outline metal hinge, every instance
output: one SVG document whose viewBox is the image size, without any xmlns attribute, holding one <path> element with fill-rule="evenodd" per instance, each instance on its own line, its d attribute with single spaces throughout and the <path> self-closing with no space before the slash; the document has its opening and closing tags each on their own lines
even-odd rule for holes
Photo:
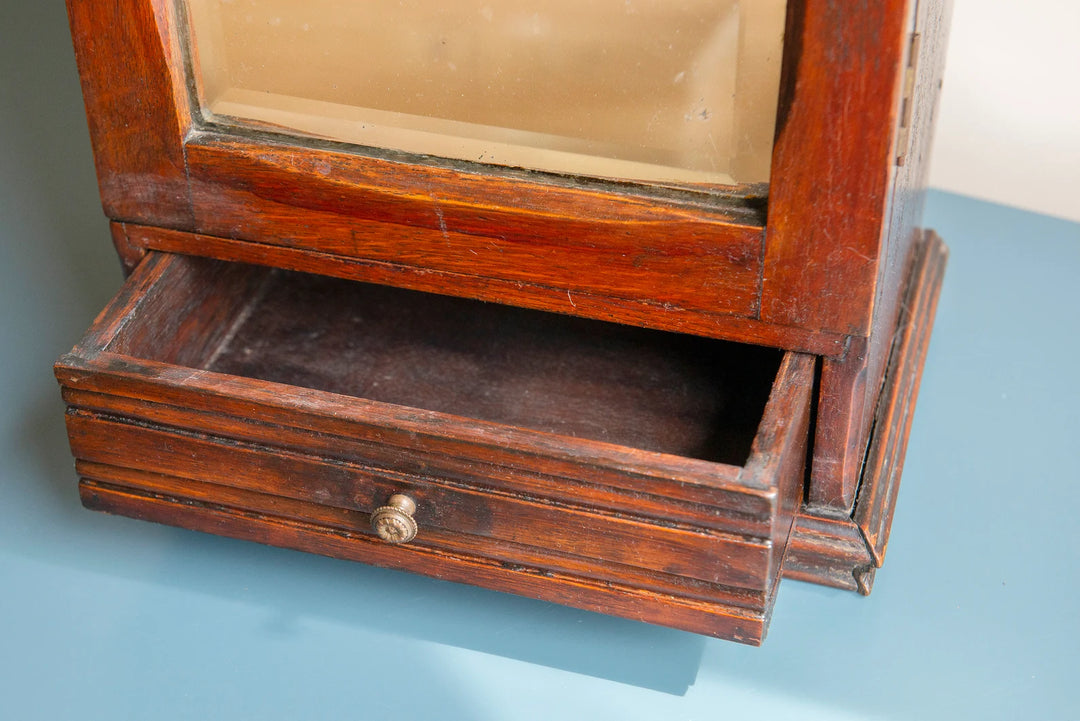
<svg viewBox="0 0 1080 721">
<path fill-rule="evenodd" d="M 919 33 L 911 34 L 908 56 L 908 61 L 903 82 L 903 92 L 900 111 L 900 124 L 898 132 L 896 162 L 899 167 L 904 165 L 910 148 L 911 136 L 911 125 L 913 113 L 914 97 L 921 38 Z"/>
</svg>

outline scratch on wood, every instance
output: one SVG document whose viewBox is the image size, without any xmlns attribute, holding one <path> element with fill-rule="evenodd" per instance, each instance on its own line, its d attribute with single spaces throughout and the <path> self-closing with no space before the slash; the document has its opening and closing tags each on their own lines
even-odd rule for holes
<svg viewBox="0 0 1080 721">
<path fill-rule="evenodd" d="M 443 212 L 437 202 L 435 202 L 434 209 L 438 219 L 440 230 L 445 241 L 450 245 L 450 240 Z"/>
</svg>

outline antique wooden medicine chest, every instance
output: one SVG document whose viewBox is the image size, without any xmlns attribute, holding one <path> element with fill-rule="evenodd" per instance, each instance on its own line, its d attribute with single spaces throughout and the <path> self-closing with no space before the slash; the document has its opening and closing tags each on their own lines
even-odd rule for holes
<svg viewBox="0 0 1080 721">
<path fill-rule="evenodd" d="M 936 0 L 653 0 L 355 3 L 342 0 L 67 0 L 103 202 L 129 280 L 75 348 L 57 363 L 83 502 L 90 508 L 427 574 L 750 643 L 762 641 L 781 575 L 868 593 L 885 551 L 915 398 L 944 265 L 944 245 L 919 226 L 927 151 L 940 78 L 947 9 Z"/>
</svg>

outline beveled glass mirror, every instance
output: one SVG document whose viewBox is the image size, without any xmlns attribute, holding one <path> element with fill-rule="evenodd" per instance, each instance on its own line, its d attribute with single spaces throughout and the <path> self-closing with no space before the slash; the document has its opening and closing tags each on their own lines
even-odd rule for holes
<svg viewBox="0 0 1080 721">
<path fill-rule="evenodd" d="M 187 0 L 192 65 L 204 118 L 221 124 L 268 128 L 282 132 L 452 159 L 586 176 L 686 185 L 730 185 L 768 181 L 774 131 L 787 0 L 460 0 Z"/>
</svg>

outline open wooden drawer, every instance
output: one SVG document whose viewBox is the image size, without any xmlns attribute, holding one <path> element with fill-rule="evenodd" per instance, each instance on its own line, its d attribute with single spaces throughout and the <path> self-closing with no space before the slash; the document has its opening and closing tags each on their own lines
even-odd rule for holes
<svg viewBox="0 0 1080 721">
<path fill-rule="evenodd" d="M 210 259 L 150 252 L 75 349 L 56 364 L 86 506 L 171 524 L 431 575 L 750 643 L 762 641 L 803 486 L 814 360 L 810 356 Z M 381 511 L 386 541 L 372 530 L 372 514 L 396 494 L 407 495 L 416 507 Z M 419 532 L 405 543 L 399 531 L 414 521 Z"/>
</svg>

